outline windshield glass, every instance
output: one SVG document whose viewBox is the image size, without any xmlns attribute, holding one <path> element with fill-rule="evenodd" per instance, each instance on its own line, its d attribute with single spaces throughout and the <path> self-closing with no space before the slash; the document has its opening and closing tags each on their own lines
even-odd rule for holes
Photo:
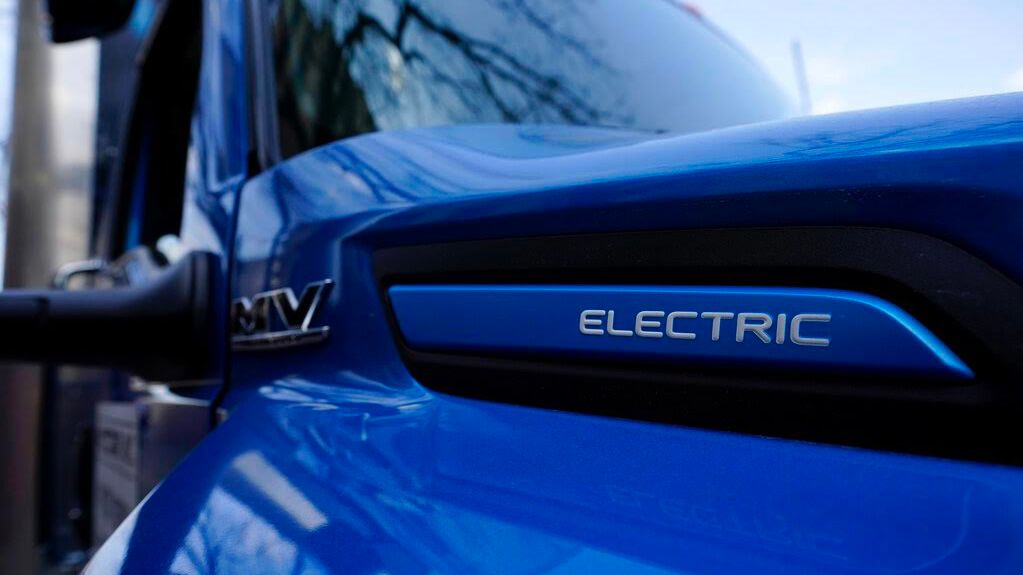
<svg viewBox="0 0 1023 575">
<path fill-rule="evenodd" d="M 274 64 L 277 90 L 278 124 L 284 156 L 342 138 L 369 131 L 464 123 L 551 123 L 625 128 L 652 131 L 689 132 L 783 117 L 791 112 L 790 102 L 750 57 L 684 5 L 665 0 L 560 0 L 553 2 L 517 0 L 281 0 L 273 6 Z"/>
</svg>

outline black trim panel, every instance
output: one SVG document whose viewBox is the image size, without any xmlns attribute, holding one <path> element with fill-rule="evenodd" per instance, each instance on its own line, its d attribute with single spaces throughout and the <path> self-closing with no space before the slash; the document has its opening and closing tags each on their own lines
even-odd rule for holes
<svg viewBox="0 0 1023 575">
<path fill-rule="evenodd" d="M 406 347 L 390 317 L 404 357 L 414 376 L 428 387 L 452 394 L 511 403 L 783 437 L 964 458 L 1023 463 L 1023 452 L 1014 441 L 1023 426 L 1023 400 L 1017 383 L 1023 374 L 1023 288 L 984 262 L 954 245 L 929 236 L 893 229 L 806 227 L 667 231 L 488 240 L 381 249 L 375 255 L 375 271 L 383 299 L 389 286 L 398 283 L 528 283 L 718 285 L 760 285 L 840 288 L 873 294 L 899 305 L 933 331 L 977 373 L 977 380 L 968 384 L 946 384 L 902 378 L 890 380 L 812 373 L 756 373 L 745 370 L 681 368 L 638 363 L 557 361 L 526 357 L 426 353 Z"/>
</svg>

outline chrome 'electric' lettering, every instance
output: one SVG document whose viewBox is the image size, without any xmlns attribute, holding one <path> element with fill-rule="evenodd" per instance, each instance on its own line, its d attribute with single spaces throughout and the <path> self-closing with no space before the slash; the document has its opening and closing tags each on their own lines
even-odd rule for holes
<svg viewBox="0 0 1023 575">
<path fill-rule="evenodd" d="M 599 336 L 607 335 L 621 337 L 666 338 L 684 340 L 696 340 L 699 333 L 709 331 L 710 341 L 720 341 L 724 330 L 732 331 L 730 326 L 734 325 L 734 342 L 741 343 L 747 341 L 757 341 L 767 344 L 783 344 L 789 341 L 795 345 L 826 347 L 830 345 L 830 339 L 826 337 L 812 337 L 803 333 L 804 326 L 809 323 L 829 323 L 832 315 L 824 313 L 803 313 L 792 315 L 782 313 L 775 315 L 760 312 L 680 311 L 644 310 L 626 318 L 615 316 L 615 310 L 587 309 L 579 314 L 579 330 L 581 334 Z"/>
</svg>

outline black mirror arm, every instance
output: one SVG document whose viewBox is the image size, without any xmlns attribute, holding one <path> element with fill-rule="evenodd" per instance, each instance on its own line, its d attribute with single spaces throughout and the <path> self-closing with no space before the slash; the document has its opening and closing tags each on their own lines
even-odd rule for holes
<svg viewBox="0 0 1023 575">
<path fill-rule="evenodd" d="M 51 41 L 55 43 L 69 42 L 92 37 L 99 37 L 119 29 L 129 20 L 136 0 L 41 0 L 49 16 L 49 29 Z"/>
<path fill-rule="evenodd" d="M 0 292 L 0 360 L 115 367 L 131 371 L 148 379 L 167 381 L 202 377 L 209 366 L 216 344 L 217 332 L 213 321 L 216 278 L 219 271 L 217 256 L 204 252 L 193 252 L 169 267 L 146 286 L 98 290 L 69 291 L 59 290 L 9 290 Z"/>
</svg>

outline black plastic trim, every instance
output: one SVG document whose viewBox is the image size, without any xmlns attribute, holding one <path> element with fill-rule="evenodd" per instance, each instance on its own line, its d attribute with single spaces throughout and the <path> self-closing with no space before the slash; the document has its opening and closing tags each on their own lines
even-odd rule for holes
<svg viewBox="0 0 1023 575">
<path fill-rule="evenodd" d="M 217 287 L 220 283 L 219 256 L 205 252 L 191 252 L 143 286 L 108 289 L 76 290 L 5 290 L 0 293 L 0 322 L 5 328 L 0 334 L 0 360 L 93 366 L 107 366 L 125 369 L 151 380 L 168 381 L 206 377 L 220 329 L 216 329 L 214 307 Z"/>
<path fill-rule="evenodd" d="M 903 377 L 886 379 L 816 373 L 693 368 L 632 362 L 551 360 L 535 357 L 428 353 L 410 348 L 402 341 L 388 303 L 388 311 L 401 351 L 413 375 L 426 386 L 448 393 L 503 402 L 816 441 L 981 460 L 1023 463 L 1023 451 L 1014 440 L 1023 427 L 1023 400 L 1018 383 L 1023 372 L 1023 288 L 980 259 L 943 240 L 913 232 L 879 228 L 798 227 L 667 231 L 519 238 L 384 248 L 375 253 L 375 271 L 384 301 L 390 285 L 426 283 L 761 285 L 841 288 L 872 294 L 897 304 L 918 319 L 955 351 L 978 374 L 975 382 L 952 384 Z"/>
</svg>

